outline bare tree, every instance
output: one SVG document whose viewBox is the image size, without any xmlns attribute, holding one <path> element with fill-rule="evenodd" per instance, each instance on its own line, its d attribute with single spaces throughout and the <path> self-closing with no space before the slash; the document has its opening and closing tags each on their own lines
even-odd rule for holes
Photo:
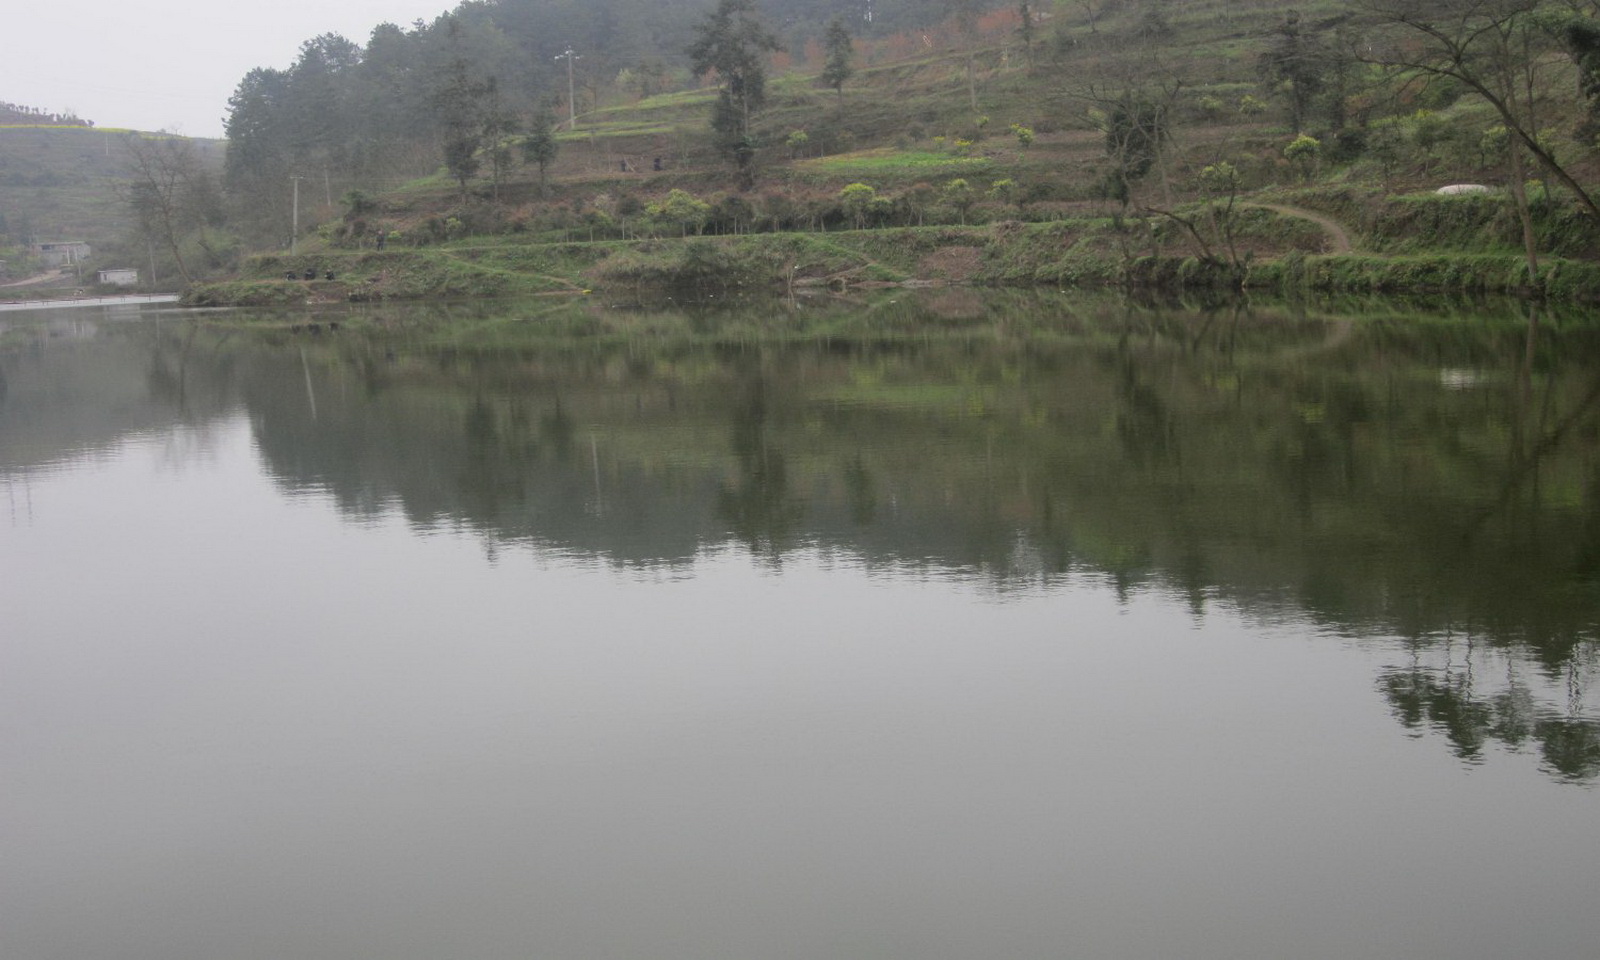
<svg viewBox="0 0 1600 960">
<path fill-rule="evenodd" d="M 1538 282 L 1537 248 L 1524 185 L 1528 157 L 1571 194 L 1588 214 L 1600 221 L 1600 206 L 1540 135 L 1546 121 L 1541 70 L 1550 63 L 1557 39 L 1544 15 L 1556 6 L 1548 0 L 1356 0 L 1356 5 L 1374 19 L 1382 32 L 1353 52 L 1356 58 L 1401 73 L 1454 80 L 1490 106 L 1498 115 L 1508 134 L 1507 179 L 1521 222 L 1531 281 Z"/>
<path fill-rule="evenodd" d="M 1078 5 L 1083 9 L 1085 22 L 1089 25 L 1090 33 L 1097 33 L 1097 25 L 1106 5 L 1106 0 L 1078 0 Z"/>
<path fill-rule="evenodd" d="M 124 139 L 130 173 L 125 196 L 146 236 L 160 241 L 168 247 L 185 282 L 193 282 L 193 277 L 182 256 L 181 241 L 193 231 L 200 230 L 217 216 L 219 202 L 214 183 L 188 140 L 174 136 L 129 134 Z"/>
</svg>

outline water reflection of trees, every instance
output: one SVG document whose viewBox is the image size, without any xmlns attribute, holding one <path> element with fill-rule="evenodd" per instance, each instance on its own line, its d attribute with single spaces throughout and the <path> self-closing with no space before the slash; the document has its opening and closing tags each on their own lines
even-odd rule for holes
<svg viewBox="0 0 1600 960">
<path fill-rule="evenodd" d="M 1575 569 L 1595 557 L 1594 409 L 1600 386 L 1586 373 L 1594 338 L 1554 327 L 1525 366 L 1521 327 L 1464 317 L 1434 324 L 1301 320 L 1229 305 L 1197 312 L 980 298 L 963 291 L 924 310 L 909 300 L 872 305 L 811 335 L 772 344 L 766 328 L 689 314 L 676 327 L 709 337 L 703 349 L 657 338 L 553 353 L 520 345 L 431 347 L 404 322 L 362 343 L 321 341 L 311 355 L 320 396 L 342 395 L 345 419 L 389 435 L 385 449 L 408 450 L 416 443 L 462 462 L 458 483 L 503 488 L 535 460 L 574 466 L 576 446 L 604 446 L 614 467 L 662 457 L 650 440 L 678 440 L 677 464 L 715 465 L 720 488 L 753 506 L 782 488 L 792 503 L 769 518 L 781 523 L 797 507 L 819 523 L 831 518 L 832 499 L 850 500 L 851 527 L 892 489 L 931 509 L 935 500 L 956 500 L 967 535 L 948 560 L 1004 576 L 1015 531 L 1047 540 L 1070 516 L 1072 557 L 1095 562 L 1088 525 L 1108 525 L 1105 565 L 1118 566 L 1116 555 L 1148 555 L 1159 572 L 1218 570 L 1241 531 L 1293 547 L 1293 528 L 1363 551 L 1398 525 L 1435 544 L 1455 538 L 1547 554 L 1559 542 L 1576 543 Z M 151 374 L 169 398 L 181 398 L 189 344 L 174 338 Z M 284 403 L 283 417 L 296 417 L 295 377 L 270 375 L 282 396 L 257 388 L 259 403 Z M 589 319 L 582 330 L 623 328 L 628 321 Z M 1584 521 L 1581 541 L 1571 537 L 1574 514 Z M 365 399 L 348 403 L 352 383 L 360 383 Z"/>
<path fill-rule="evenodd" d="M 769 439 L 766 427 L 765 385 L 759 374 L 744 385 L 743 394 L 731 403 L 732 429 L 731 448 L 737 459 L 736 475 L 720 484 L 717 499 L 718 512 L 728 522 L 732 534 L 754 553 L 776 556 L 793 546 L 804 514 L 804 505 L 790 493 L 785 455 Z"/>
<path fill-rule="evenodd" d="M 1590 702 L 1600 647 L 1591 643 L 1578 648 L 1560 670 L 1550 671 L 1524 663 L 1518 651 L 1446 639 L 1414 646 L 1412 663 L 1383 671 L 1378 685 L 1401 724 L 1420 737 L 1430 732 L 1443 736 L 1460 759 L 1478 763 L 1493 742 L 1513 750 L 1536 747 L 1546 769 L 1557 778 L 1578 782 L 1600 778 L 1600 704 Z"/>
<path fill-rule="evenodd" d="M 966 296 L 926 312 L 908 299 L 859 311 L 870 320 L 829 318 L 818 332 L 773 340 L 749 320 L 680 319 L 677 330 L 702 341 L 650 337 L 578 347 L 429 348 L 417 342 L 345 338 L 319 355 L 320 395 L 346 397 L 338 415 L 308 436 L 291 377 L 263 370 L 250 392 L 265 444 L 288 482 L 315 482 L 352 494 L 381 467 L 388 490 L 419 523 L 455 517 L 519 539 L 564 528 L 554 491 L 649 508 L 655 493 L 674 501 L 676 540 L 608 545 L 573 527 L 570 546 L 634 561 L 686 559 L 701 545 L 730 537 L 765 552 L 817 541 L 855 549 L 871 560 L 980 569 L 1001 583 L 1025 572 L 1012 566 L 1019 537 L 1030 545 L 1029 576 L 1085 565 L 1140 583 L 1168 584 L 1194 596 L 1288 594 L 1330 620 L 1356 628 L 1382 621 L 1411 636 L 1468 619 L 1533 643 L 1590 630 L 1598 554 L 1594 336 L 1549 326 L 1522 377 L 1526 345 L 1517 323 L 1317 320 L 1227 306 L 1197 313 L 1103 305 L 1081 310 L 1035 299 L 1011 304 Z M 622 328 L 620 320 L 588 319 L 584 330 Z M 515 505 L 544 500 L 536 521 Z M 454 459 L 449 477 L 423 466 Z M 374 499 L 351 495 L 353 510 Z"/>
<path fill-rule="evenodd" d="M 165 337 L 144 363 L 147 396 L 198 411 L 195 384 L 227 383 L 244 398 L 264 461 L 282 485 L 325 489 L 353 516 L 401 512 L 416 525 L 473 529 L 488 540 L 600 557 L 617 564 L 682 564 L 731 542 L 772 561 L 801 546 L 849 555 L 870 566 L 959 570 L 1005 589 L 1078 573 L 1101 578 L 1124 595 L 1156 589 L 1184 598 L 1198 614 L 1219 601 L 1247 610 L 1292 608 L 1348 634 L 1397 634 L 1428 650 L 1466 623 L 1484 647 L 1521 651 L 1527 677 L 1564 677 L 1600 634 L 1600 332 L 1546 317 L 1533 331 L 1517 315 L 1412 311 L 1356 318 L 1222 304 L 1190 309 L 963 291 L 926 301 L 900 293 L 867 303 L 764 305 L 760 311 L 619 313 L 578 308 L 531 317 L 458 309 L 447 327 L 384 311 L 329 337 L 279 328 L 254 336 Z M 1564 712 L 1542 693 L 1536 710 L 1512 687 L 1494 691 L 1432 666 L 1386 672 L 1381 686 L 1404 724 L 1439 733 L 1468 759 L 1492 744 L 1539 746 L 1551 771 L 1574 780 L 1595 778 L 1593 705 Z"/>
<path fill-rule="evenodd" d="M 197 338 L 196 328 L 175 320 L 147 325 L 99 322 L 99 312 L 82 311 L 89 316 L 53 316 L 30 323 L 12 321 L 0 335 L 0 474 L 20 474 L 59 460 L 92 455 L 134 435 L 182 428 L 200 431 L 239 402 L 231 377 L 235 354 L 224 337 Z"/>
</svg>

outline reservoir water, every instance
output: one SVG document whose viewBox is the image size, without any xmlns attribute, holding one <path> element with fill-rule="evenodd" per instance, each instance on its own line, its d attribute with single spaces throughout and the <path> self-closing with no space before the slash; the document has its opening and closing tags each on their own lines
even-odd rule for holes
<svg viewBox="0 0 1600 960">
<path fill-rule="evenodd" d="M 726 305 L 444 304 L 275 315 L 141 307 L 6 315 L 0 334 L 0 953 L 13 960 L 489 960 L 505 958 L 1585 958 L 1600 945 L 1600 324 L 1503 305 L 1155 305 L 1047 294 L 939 290 Z"/>
</svg>

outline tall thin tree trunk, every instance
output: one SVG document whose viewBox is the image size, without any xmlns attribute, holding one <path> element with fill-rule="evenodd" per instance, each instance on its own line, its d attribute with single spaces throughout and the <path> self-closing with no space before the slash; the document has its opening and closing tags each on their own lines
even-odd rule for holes
<svg viewBox="0 0 1600 960">
<path fill-rule="evenodd" d="M 1536 235 L 1526 191 L 1527 175 L 1522 145 L 1512 136 L 1508 128 L 1507 137 L 1509 186 L 1520 222 L 1530 287 L 1536 292 L 1542 290 L 1542 282 L 1540 278 Z M 1526 94 L 1526 111 L 1533 134 L 1537 137 L 1537 112 L 1534 108 L 1533 75 L 1529 72 L 1519 70 L 1506 59 L 1502 61 L 1508 103 L 1515 107 L 1520 85 L 1526 84 L 1522 91 Z M 1528 39 L 1525 29 L 1520 36 L 1523 57 L 1529 56 Z"/>
<path fill-rule="evenodd" d="M 1530 286 L 1536 291 L 1542 290 L 1542 282 L 1540 278 L 1536 235 L 1526 191 L 1526 175 L 1521 144 L 1508 137 L 1508 170 L 1509 186 L 1520 223 Z"/>
</svg>

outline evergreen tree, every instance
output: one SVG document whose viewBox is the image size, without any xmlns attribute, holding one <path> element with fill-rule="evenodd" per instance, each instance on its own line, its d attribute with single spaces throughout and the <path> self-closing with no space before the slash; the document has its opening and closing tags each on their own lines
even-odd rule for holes
<svg viewBox="0 0 1600 960">
<path fill-rule="evenodd" d="M 435 107 L 440 125 L 441 148 L 446 168 L 459 185 L 462 199 L 466 198 L 468 181 L 477 174 L 479 167 L 477 153 L 483 141 L 483 132 L 477 116 L 477 99 L 481 92 L 480 85 L 472 80 L 466 60 L 458 57 L 450 62 L 435 97 Z"/>
<path fill-rule="evenodd" d="M 1561 26 L 1560 35 L 1562 43 L 1578 74 L 1578 87 L 1587 107 L 1588 119 L 1578 132 L 1581 139 L 1593 142 L 1600 133 L 1600 22 L 1590 17 L 1574 14 Z"/>
<path fill-rule="evenodd" d="M 851 36 L 842 19 L 834 16 L 827 25 L 824 37 L 825 62 L 820 78 L 824 84 L 836 90 L 842 102 L 842 85 L 855 74 L 852 62 L 854 51 Z"/>
<path fill-rule="evenodd" d="M 1308 121 L 1312 102 L 1323 89 L 1326 54 L 1314 40 L 1303 32 L 1298 12 L 1288 11 L 1278 27 L 1271 46 L 1260 58 L 1260 68 L 1263 78 L 1285 97 L 1289 106 L 1292 133 L 1300 134 Z"/>
<path fill-rule="evenodd" d="M 348 109 L 354 86 L 352 80 L 362 61 L 362 48 L 340 35 L 329 32 L 302 43 L 298 59 L 289 71 L 286 95 L 285 127 L 290 136 L 290 152 L 302 172 L 346 170 L 350 159 L 350 135 L 355 125 Z"/>
<path fill-rule="evenodd" d="M 781 48 L 779 41 L 759 20 L 754 0 L 719 0 L 718 7 L 704 19 L 698 28 L 696 40 L 687 50 L 695 77 L 714 74 L 718 88 L 718 98 L 713 107 L 711 124 L 716 136 L 718 149 L 734 160 L 742 171 L 746 171 L 754 153 L 755 143 L 750 134 L 750 119 L 765 103 L 766 70 L 763 63 L 764 54 Z"/>
<path fill-rule="evenodd" d="M 522 129 L 519 120 L 509 112 L 502 97 L 500 85 L 495 77 L 490 77 L 485 83 L 483 96 L 480 103 L 479 117 L 484 156 L 488 160 L 495 199 L 499 199 L 502 175 L 515 164 L 515 155 L 512 149 L 512 137 Z"/>
<path fill-rule="evenodd" d="M 545 103 L 541 105 L 530 121 L 527 134 L 522 143 L 523 154 L 526 161 L 536 164 L 539 170 L 541 194 L 546 190 L 548 166 L 556 159 L 559 147 L 555 132 L 556 122 L 555 115 Z"/>
<path fill-rule="evenodd" d="M 229 100 L 230 112 L 224 124 L 228 143 L 222 179 L 231 210 L 232 224 L 243 234 L 260 243 L 279 243 L 287 239 L 290 231 L 290 178 L 294 171 L 287 151 L 288 135 L 283 129 L 288 78 L 284 71 L 258 68 L 245 75 Z"/>
<path fill-rule="evenodd" d="M 434 95 L 434 105 L 439 126 L 444 163 L 450 174 L 459 184 L 462 200 L 466 200 L 468 183 L 477 173 L 481 164 L 478 152 L 489 140 L 489 131 L 495 125 L 488 105 L 498 99 L 498 85 L 494 79 L 480 80 L 475 77 L 461 47 L 459 22 L 452 17 L 447 28 L 448 42 L 454 54 L 444 68 Z"/>
<path fill-rule="evenodd" d="M 393 24 L 381 24 L 372 31 L 361 67 L 353 78 L 351 99 L 354 128 L 348 132 L 356 140 L 355 152 L 361 157 L 360 173 L 378 177 L 413 175 L 438 163 L 435 148 L 435 125 L 430 105 L 436 71 L 430 61 L 429 32 L 420 26 L 408 32 Z"/>
</svg>

